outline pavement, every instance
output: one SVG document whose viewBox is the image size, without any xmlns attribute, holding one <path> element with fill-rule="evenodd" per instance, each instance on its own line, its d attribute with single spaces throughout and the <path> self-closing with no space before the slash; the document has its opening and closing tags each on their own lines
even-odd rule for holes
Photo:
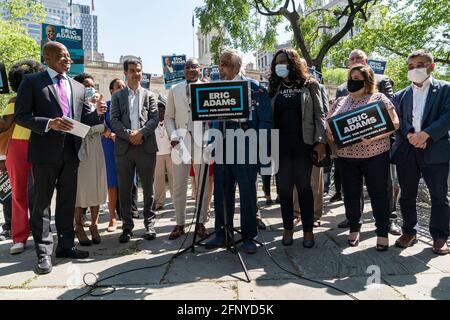
<svg viewBox="0 0 450 320">
<path fill-rule="evenodd" d="M 74 261 L 54 258 L 53 273 L 39 277 L 33 272 L 36 262 L 33 240 L 29 239 L 27 251 L 15 257 L 9 254 L 10 242 L 0 242 L 0 299 L 13 300 L 19 299 L 32 300 L 72 300 L 76 298 L 88 300 L 122 300 L 126 299 L 167 300 L 347 300 L 354 298 L 364 300 L 450 300 L 450 255 L 442 257 L 433 254 L 431 248 L 432 241 L 429 235 L 427 209 L 421 209 L 419 243 L 412 248 L 401 250 L 393 247 L 396 237 L 390 239 L 392 246 L 388 252 L 379 253 L 375 249 L 376 237 L 374 231 L 374 221 L 367 203 L 360 247 L 349 248 L 346 239 L 348 230 L 337 229 L 337 224 L 344 219 L 344 207 L 342 202 L 329 205 L 327 196 L 322 226 L 316 230 L 316 246 L 312 249 L 303 249 L 301 224 L 296 227 L 294 246 L 288 248 L 281 246 L 282 220 L 279 206 L 264 207 L 264 199 L 259 197 L 263 217 L 268 229 L 260 234 L 258 240 L 264 243 L 272 259 L 263 247 L 254 255 L 241 254 L 252 282 L 247 283 L 237 256 L 225 250 L 208 251 L 202 247 L 197 247 L 194 253 L 189 251 L 175 259 L 171 259 L 181 246 L 189 246 L 192 242 L 192 231 L 188 238 L 169 241 L 168 236 L 175 225 L 175 216 L 171 204 L 158 213 L 157 226 L 158 238 L 152 242 L 142 239 L 144 232 L 142 219 L 136 221 L 135 237 L 129 244 L 119 244 L 118 240 L 121 230 L 111 234 L 107 233 L 108 213 L 101 215 L 101 233 L 103 241 L 100 245 L 87 248 L 91 257 L 83 261 Z M 96 278 L 105 280 L 98 284 L 106 287 L 97 288 L 88 294 L 90 288 L 85 286 L 83 280 L 92 285 Z M 192 221 L 195 202 L 188 200 L 188 216 Z M 212 231 L 214 224 L 214 217 L 206 225 Z M 239 227 L 239 214 L 235 214 L 235 225 Z M 130 270 L 135 270 L 110 278 L 106 278 Z M 332 285 L 341 291 L 323 285 Z M 239 204 L 235 210 L 239 212 Z"/>
</svg>

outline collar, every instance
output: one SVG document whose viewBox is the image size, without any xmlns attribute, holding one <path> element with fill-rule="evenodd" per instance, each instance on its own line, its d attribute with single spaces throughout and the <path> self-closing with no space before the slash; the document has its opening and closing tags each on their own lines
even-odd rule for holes
<svg viewBox="0 0 450 320">
<path fill-rule="evenodd" d="M 127 85 L 127 86 L 129 93 L 134 93 L 132 94 L 137 95 L 141 88 L 140 84 L 137 89 L 135 91 L 132 89 Z"/>
<path fill-rule="evenodd" d="M 422 86 L 423 87 L 419 87 L 413 83 L 412 82 L 412 86 L 413 90 L 424 90 L 428 89 L 431 84 L 432 87 L 434 82 L 431 74 L 430 77 L 426 80 L 424 82 Z"/>
<path fill-rule="evenodd" d="M 49 75 L 52 80 L 57 76 L 60 74 L 51 68 L 49 67 L 48 66 L 47 71 Z M 68 80 L 68 78 L 66 73 L 63 73 L 62 75 L 65 80 Z"/>
</svg>

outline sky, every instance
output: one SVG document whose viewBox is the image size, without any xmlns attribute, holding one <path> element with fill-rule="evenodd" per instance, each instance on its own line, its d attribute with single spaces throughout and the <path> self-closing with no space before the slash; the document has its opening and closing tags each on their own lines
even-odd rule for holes
<svg viewBox="0 0 450 320">
<path fill-rule="evenodd" d="M 131 55 L 140 56 L 143 60 L 143 65 L 145 73 L 162 74 L 162 69 L 161 55 L 185 54 L 190 58 L 193 54 L 193 38 L 192 17 L 194 9 L 199 6 L 203 5 L 203 0 L 95 0 L 95 13 L 98 17 L 99 29 L 99 52 L 104 53 L 107 61 L 117 63 L 122 55 Z M 253 53 L 247 53 L 244 58 L 246 63 L 254 62 Z M 74 3 L 91 4 L 91 0 L 75 0 Z M 195 35 L 195 46 L 196 56 L 198 56 L 198 43 Z M 197 32 L 199 22 L 196 18 L 195 25 L 195 32 Z"/>
</svg>

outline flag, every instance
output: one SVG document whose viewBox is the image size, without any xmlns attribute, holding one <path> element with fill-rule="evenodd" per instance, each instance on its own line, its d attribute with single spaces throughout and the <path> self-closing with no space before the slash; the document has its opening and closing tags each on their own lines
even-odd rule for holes
<svg viewBox="0 0 450 320">
<path fill-rule="evenodd" d="M 92 2 L 91 9 L 93 13 L 95 11 L 95 7 L 94 0 L 92 0 Z"/>
</svg>

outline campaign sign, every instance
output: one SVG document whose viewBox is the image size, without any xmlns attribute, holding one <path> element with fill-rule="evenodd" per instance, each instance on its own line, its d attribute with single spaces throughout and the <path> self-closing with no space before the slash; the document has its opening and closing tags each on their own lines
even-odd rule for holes
<svg viewBox="0 0 450 320">
<path fill-rule="evenodd" d="M 336 144 L 339 149 L 361 142 L 363 138 L 372 138 L 395 130 L 395 129 L 388 112 L 381 102 L 375 102 L 336 116 L 328 120 Z"/>
<path fill-rule="evenodd" d="M 9 92 L 8 79 L 7 81 L 6 69 L 4 64 L 0 63 L 0 94 L 8 94 Z"/>
<path fill-rule="evenodd" d="M 84 60 L 83 37 L 83 30 L 70 28 L 64 26 L 45 24 L 45 22 L 42 26 L 42 36 L 41 47 L 43 48 L 46 43 L 54 41 L 61 43 L 66 46 L 73 62 L 69 71 L 68 75 L 72 77 L 84 72 Z M 41 50 L 41 60 L 44 64 L 43 50 Z"/>
<path fill-rule="evenodd" d="M 162 56 L 163 69 L 163 73 L 165 82 L 165 89 L 168 90 L 174 85 L 185 80 L 184 69 L 186 62 L 186 55 L 175 55 L 171 56 Z"/>
<path fill-rule="evenodd" d="M 147 73 L 143 73 L 143 77 L 141 83 L 140 83 L 142 88 L 144 88 L 148 90 L 150 89 L 152 75 Z"/>
<path fill-rule="evenodd" d="M 213 82 L 220 81 L 220 77 L 219 68 L 218 66 L 211 66 L 207 67 L 204 67 L 202 70 L 202 81 L 207 82 Z"/>
<path fill-rule="evenodd" d="M 384 75 L 387 66 L 387 62 L 385 61 L 369 60 L 368 62 L 369 66 L 373 69 L 374 73 L 380 75 Z"/>
<path fill-rule="evenodd" d="M 225 82 L 221 82 L 194 84 L 190 84 L 192 117 L 193 121 L 206 121 L 215 120 L 238 119 L 245 119 L 249 118 L 250 100 L 251 99 L 249 81 L 229 81 Z"/>
<path fill-rule="evenodd" d="M 0 203 L 3 203 L 11 196 L 12 192 L 12 188 L 10 182 L 9 176 L 8 176 L 7 172 L 3 172 L 0 176 Z"/>
</svg>

